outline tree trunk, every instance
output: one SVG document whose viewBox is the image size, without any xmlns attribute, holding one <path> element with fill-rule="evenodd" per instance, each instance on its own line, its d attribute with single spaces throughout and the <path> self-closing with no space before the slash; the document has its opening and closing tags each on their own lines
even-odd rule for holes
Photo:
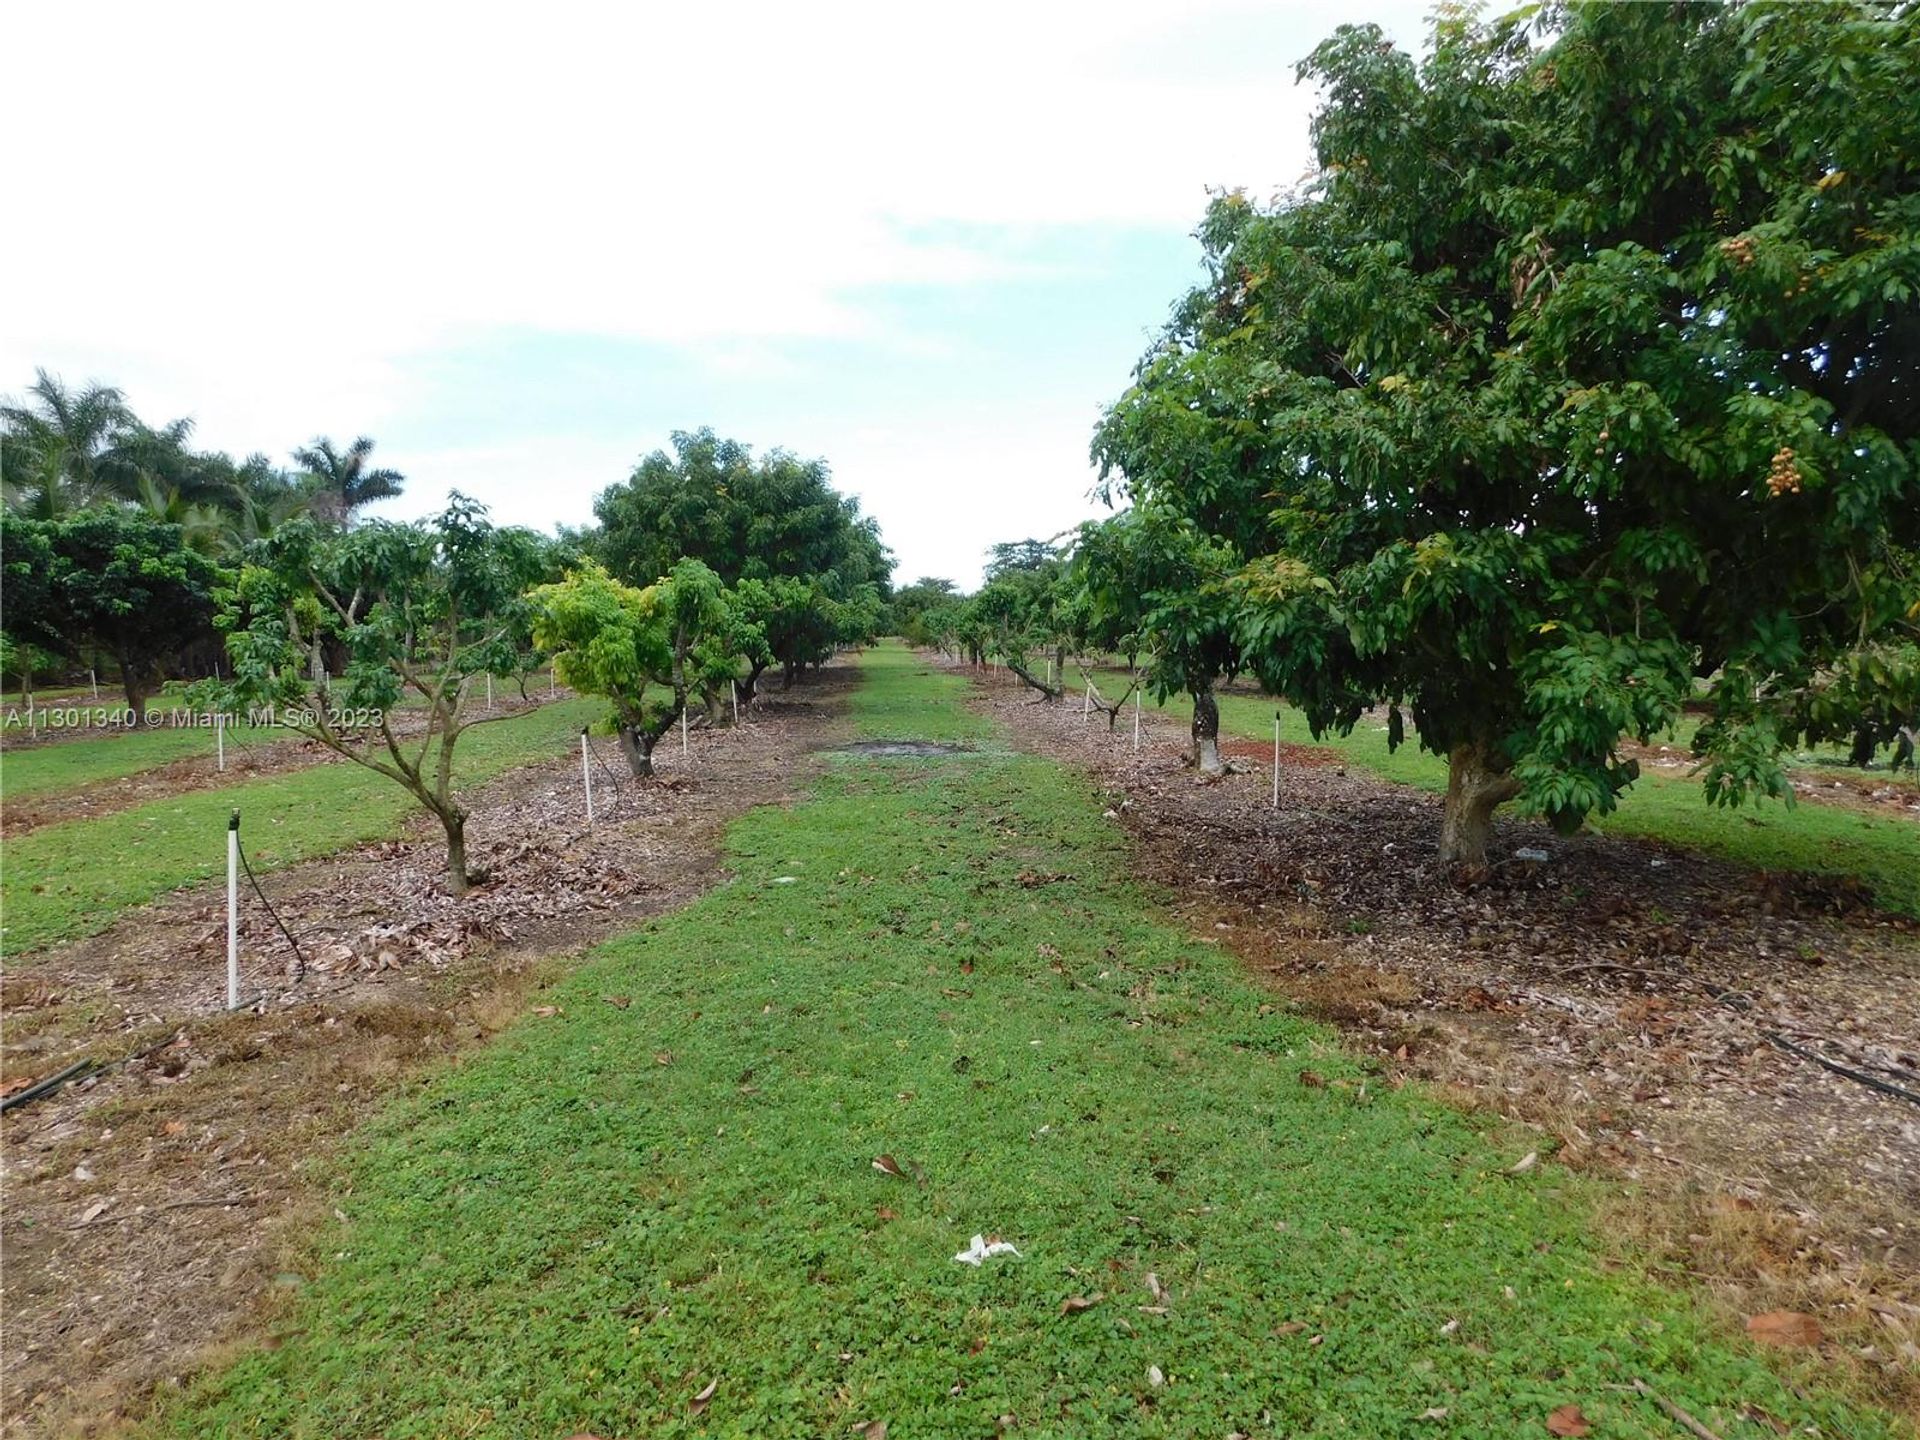
<svg viewBox="0 0 1920 1440">
<path fill-rule="evenodd" d="M 153 688 L 149 682 L 135 676 L 131 669 L 123 665 L 123 688 L 132 717 L 132 727 L 143 728 L 148 725 L 147 703 Z"/>
<path fill-rule="evenodd" d="M 1218 741 L 1219 719 L 1217 700 L 1210 685 L 1192 691 L 1193 713 L 1191 730 L 1194 747 L 1193 758 L 1197 768 L 1204 774 L 1219 774 L 1223 768 Z"/>
<path fill-rule="evenodd" d="M 447 873 L 450 892 L 457 898 L 467 895 L 470 881 L 467 866 L 465 827 L 467 813 L 456 805 L 438 812 L 446 834 L 447 844 Z"/>
<path fill-rule="evenodd" d="M 1871 765 L 1878 743 L 1878 736 L 1872 727 L 1862 726 L 1855 730 L 1852 741 L 1849 764 L 1858 768 L 1865 768 Z"/>
<path fill-rule="evenodd" d="M 639 727 L 622 725 L 619 731 L 620 748 L 627 761 L 632 775 L 638 779 L 650 779 L 654 775 L 651 754 L 654 744 L 654 739 L 644 734 Z"/>
<path fill-rule="evenodd" d="M 781 690 L 785 692 L 791 689 L 796 674 L 796 665 L 794 661 L 788 660 L 783 662 Z"/>
<path fill-rule="evenodd" d="M 1039 692 L 1045 701 L 1056 701 L 1062 698 L 1065 688 L 1050 685 L 1034 675 L 1019 662 L 1009 659 L 1006 663 L 1009 670 L 1013 673 L 1027 686 Z"/>
<path fill-rule="evenodd" d="M 743 705 L 751 704 L 757 692 L 757 686 L 761 675 L 766 667 L 765 663 L 756 663 L 750 666 L 749 672 L 740 689 L 740 700 Z"/>
<path fill-rule="evenodd" d="M 1449 778 L 1444 810 L 1439 856 L 1443 862 L 1479 869 L 1486 866 L 1495 809 L 1518 794 L 1521 787 L 1498 760 L 1493 746 L 1479 741 L 1459 744 L 1449 754 Z"/>
</svg>

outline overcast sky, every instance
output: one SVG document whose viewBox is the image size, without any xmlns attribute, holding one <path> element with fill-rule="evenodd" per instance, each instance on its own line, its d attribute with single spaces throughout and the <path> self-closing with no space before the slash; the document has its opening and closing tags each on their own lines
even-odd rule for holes
<svg viewBox="0 0 1920 1440">
<path fill-rule="evenodd" d="M 393 516 L 427 513 L 454 487 L 484 499 L 500 521 L 546 527 L 587 522 L 594 497 L 676 430 L 706 425 L 756 446 L 821 456 L 882 526 L 904 582 L 931 573 L 972 585 L 992 541 L 1055 533 L 1090 515 L 1089 431 L 1197 266 L 1192 231 L 1214 186 L 1271 194 L 1303 177 L 1312 94 L 1294 85 L 1293 66 L 1340 20 L 1374 19 L 1409 49 L 1424 35 L 1422 3 L 1193 3 L 766 5 L 142 4 L 15 6 L 1 109 L 13 157 L 0 324 L 0 390 L 17 392 L 42 365 L 67 379 L 116 383 L 148 421 L 193 416 L 202 446 L 277 458 L 316 435 L 375 437 L 378 457 L 410 477 Z"/>
</svg>

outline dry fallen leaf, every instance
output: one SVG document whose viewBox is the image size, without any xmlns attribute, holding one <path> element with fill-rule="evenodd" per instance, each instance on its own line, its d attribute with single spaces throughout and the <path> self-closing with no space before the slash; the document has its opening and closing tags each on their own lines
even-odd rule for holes
<svg viewBox="0 0 1920 1440">
<path fill-rule="evenodd" d="M 904 1178 L 907 1172 L 892 1154 L 888 1153 L 879 1156 L 872 1161 L 872 1165 L 875 1170 L 887 1175 Z"/>
<path fill-rule="evenodd" d="M 1525 1174 L 1537 1165 L 1538 1157 L 1537 1151 L 1529 1151 L 1523 1158 L 1510 1168 L 1509 1174 Z"/>
<path fill-rule="evenodd" d="M 626 995 L 606 995 L 601 998 L 607 1003 L 621 1010 L 627 1009 L 631 1003 L 631 997 Z"/>
<path fill-rule="evenodd" d="M 1756 1314 L 1747 1321 L 1746 1329 L 1750 1337 L 1760 1344 L 1779 1347 L 1818 1346 L 1824 1338 L 1822 1328 L 1812 1316 L 1801 1312 L 1780 1310 Z"/>
<path fill-rule="evenodd" d="M 898 1213 L 889 1207 L 885 1206 L 880 1206 L 875 1208 L 877 1217 L 883 1221 L 892 1221 L 899 1218 Z"/>
<path fill-rule="evenodd" d="M 1166 1383 L 1164 1374 L 1158 1365 L 1149 1366 L 1147 1373 L 1148 1382 L 1153 1389 L 1161 1388 Z"/>
<path fill-rule="evenodd" d="M 165 1122 L 162 1128 L 162 1133 L 166 1135 L 177 1135 L 185 1133 L 187 1127 L 184 1122 L 174 1120 Z"/>
<path fill-rule="evenodd" d="M 1092 1308 L 1104 1299 L 1104 1292 L 1095 1292 L 1088 1296 L 1075 1296 L 1062 1300 L 1059 1313 L 1064 1316 L 1084 1311 Z"/>
<path fill-rule="evenodd" d="M 1578 1405 L 1568 1404 L 1557 1408 L 1548 1415 L 1546 1422 L 1547 1429 L 1553 1435 L 1561 1437 L 1583 1437 L 1591 1433 L 1591 1426 Z"/>
<path fill-rule="evenodd" d="M 1306 1330 L 1307 1326 L 1303 1322 L 1287 1321 L 1275 1328 L 1274 1335 L 1282 1337 L 1296 1335 Z"/>
<path fill-rule="evenodd" d="M 1313 1088 L 1323 1088 L 1326 1083 L 1324 1078 L 1319 1073 L 1309 1069 L 1304 1069 L 1299 1072 L 1298 1078 L 1301 1085 Z"/>
<path fill-rule="evenodd" d="M 536 1016 L 545 1017 L 554 1017 L 560 1013 L 558 1007 L 549 1005 L 535 1007 L 533 1012 Z"/>
<path fill-rule="evenodd" d="M 886 1440 L 888 1429 L 887 1423 L 882 1420 L 871 1420 L 854 1425 L 852 1433 L 862 1440 Z"/>
<path fill-rule="evenodd" d="M 661 1051 L 655 1053 L 653 1057 L 656 1064 L 662 1066 L 670 1066 L 673 1062 L 673 1056 L 671 1051 Z"/>
<path fill-rule="evenodd" d="M 1157 1304 L 1164 1306 L 1168 1299 L 1168 1292 L 1156 1273 L 1148 1272 L 1144 1278 L 1145 1285 Z"/>
<path fill-rule="evenodd" d="M 719 1381 L 717 1377 L 694 1396 L 690 1402 L 690 1409 L 693 1414 L 697 1415 L 703 1412 L 716 1393 Z"/>
</svg>

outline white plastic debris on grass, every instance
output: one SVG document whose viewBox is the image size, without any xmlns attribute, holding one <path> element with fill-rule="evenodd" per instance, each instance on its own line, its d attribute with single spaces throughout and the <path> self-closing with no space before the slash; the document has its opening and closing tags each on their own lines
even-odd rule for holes
<svg viewBox="0 0 1920 1440">
<path fill-rule="evenodd" d="M 797 877 L 790 875 L 783 875 L 774 878 L 771 883 L 779 885 L 783 885 L 797 883 Z"/>
<path fill-rule="evenodd" d="M 978 1267 L 984 1260 L 1001 1255 L 1011 1255 L 1019 1259 L 1020 1253 L 1012 1243 L 997 1239 L 989 1243 L 984 1235 L 977 1234 L 972 1237 L 968 1248 L 956 1254 L 953 1258 L 956 1262 Z"/>
<path fill-rule="evenodd" d="M 1514 858 L 1518 860 L 1540 863 L 1549 861 L 1551 857 L 1550 852 L 1543 849 L 1532 847 L 1519 847 L 1514 852 Z"/>
</svg>

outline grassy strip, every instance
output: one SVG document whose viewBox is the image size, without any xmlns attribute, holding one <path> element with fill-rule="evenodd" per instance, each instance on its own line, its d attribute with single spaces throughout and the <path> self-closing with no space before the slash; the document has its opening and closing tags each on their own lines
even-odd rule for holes
<svg viewBox="0 0 1920 1440">
<path fill-rule="evenodd" d="M 941 760 L 844 760 L 801 806 L 757 810 L 731 830 L 732 883 L 595 955 L 498 1043 L 383 1112 L 342 1177 L 342 1220 L 315 1237 L 314 1272 L 276 1340 L 174 1398 L 150 1429 L 172 1436 L 737 1436 L 837 1437 L 879 1420 L 896 1436 L 1532 1437 L 1557 1406 L 1580 1404 L 1598 1436 L 1670 1433 L 1648 1402 L 1607 1388 L 1640 1377 L 1728 1437 L 1760 1434 L 1741 1405 L 1858 1440 L 1894 1434 L 1890 1422 L 1817 1392 L 1799 1399 L 1753 1353 L 1708 1339 L 1681 1300 L 1604 1259 L 1586 1230 L 1592 1188 L 1550 1165 L 1509 1173 L 1531 1140 L 1365 1078 L 1327 1033 L 1275 1007 L 1224 954 L 1164 924 L 1129 879 L 1122 844 L 1082 780 L 1039 758 L 985 752 Z M 978 723 L 950 708 L 955 683 L 882 650 L 856 703 L 870 734 L 983 739 Z M 951 1259 L 975 1232 L 1004 1235 L 1023 1252 L 972 1269 Z"/>
<path fill-rule="evenodd" d="M 85 740 L 67 740 L 31 747 L 11 747 L 0 753 L 0 799 L 15 800 L 78 789 L 86 785 L 131 776 L 189 756 L 202 756 L 210 772 L 216 765 L 216 736 L 211 728 L 173 728 L 164 726 L 140 731 L 116 732 Z M 262 746 L 293 737 L 290 731 L 237 724 L 226 729 L 225 744 L 230 757 L 242 752 L 245 746 Z"/>
<path fill-rule="evenodd" d="M 204 754 L 212 767 L 217 745 L 212 727 L 176 725 L 172 721 L 196 712 L 180 694 L 155 695 L 149 706 L 150 729 L 135 731 L 99 726 L 95 739 L 60 739 L 48 744 L 12 745 L 0 751 L 0 798 L 15 799 L 73 789 L 92 783 L 134 775 L 188 755 Z M 86 719 L 107 712 L 117 715 L 125 710 L 124 700 L 106 690 L 97 704 L 87 699 L 85 691 L 60 701 L 41 696 L 33 735 L 61 735 L 61 730 L 50 723 L 49 710 Z M 227 749 L 250 744 L 267 744 L 290 738 L 291 732 L 275 727 L 236 724 L 226 728 Z M 528 680 L 528 695 L 537 702 L 547 698 L 548 680 L 544 670 Z M 518 699 L 518 686 L 502 680 L 498 693 L 502 700 Z M 396 708 L 403 711 L 422 708 L 420 697 L 409 693 Z M 8 729 L 9 736 L 28 736 L 22 711 L 21 723 Z"/>
<path fill-rule="evenodd" d="M 1857 877 L 1870 888 L 1878 905 L 1893 913 L 1920 917 L 1920 826 L 1905 820 L 1821 804 L 1768 802 L 1732 810 L 1707 805 L 1696 780 L 1646 773 L 1624 796 L 1616 813 L 1590 822 L 1601 833 L 1631 836 L 1710 853 L 1756 868 Z M 1282 735 L 1289 743 L 1322 743 L 1338 750 L 1352 764 L 1394 782 L 1443 793 L 1447 775 L 1446 761 L 1409 743 L 1390 753 L 1384 729 L 1364 720 L 1351 735 L 1315 741 L 1298 711 L 1282 708 Z M 1271 699 L 1229 694 L 1220 696 L 1222 736 L 1271 742 L 1275 708 Z M 1157 705 L 1149 695 L 1146 706 L 1188 723 L 1192 704 L 1181 694 Z"/>
<path fill-rule="evenodd" d="M 285 775 L 172 797 L 118 813 L 42 827 L 7 843 L 0 893 L 5 919 L 3 945 L 8 956 L 104 929 L 124 910 L 177 888 L 205 881 L 225 870 L 224 832 L 229 810 L 242 809 L 244 838 L 256 869 L 282 865 L 390 834 L 417 806 L 394 781 L 355 765 L 321 765 Z M 456 761 L 460 784 L 475 785 L 515 766 L 559 753 L 581 726 L 604 715 L 604 702 L 576 698 L 478 728 L 460 740 Z"/>
</svg>

